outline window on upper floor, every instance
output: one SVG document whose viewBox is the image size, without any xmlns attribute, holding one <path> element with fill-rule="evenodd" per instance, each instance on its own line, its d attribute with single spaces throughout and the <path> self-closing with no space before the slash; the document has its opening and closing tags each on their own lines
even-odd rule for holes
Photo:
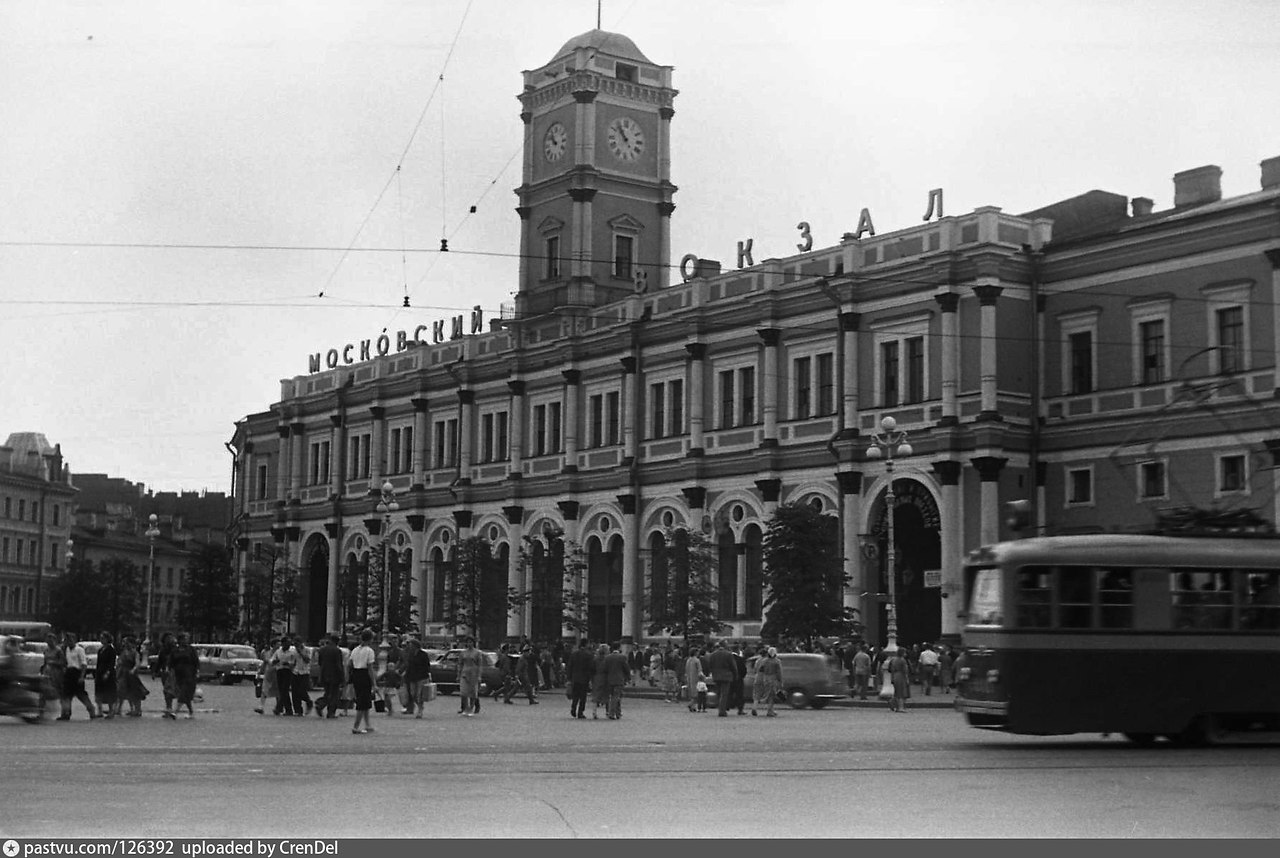
<svg viewBox="0 0 1280 858">
<path fill-rule="evenodd" d="M 557 234 L 545 238 L 544 271 L 544 279 L 558 279 L 561 275 L 560 252 L 560 238 Z"/>
<path fill-rule="evenodd" d="M 613 269 L 612 273 L 615 278 L 631 280 L 634 275 L 633 267 L 635 259 L 635 236 L 615 234 L 613 238 Z"/>
<path fill-rule="evenodd" d="M 508 456 L 508 411 L 490 411 L 482 414 L 480 430 L 481 462 L 490 462 L 506 460 Z"/>
<path fill-rule="evenodd" d="M 684 380 L 677 378 L 651 384 L 649 402 L 650 408 L 649 437 L 654 439 L 680 435 L 684 432 L 683 418 L 684 398 Z"/>
<path fill-rule="evenodd" d="M 1249 489 L 1245 454 L 1222 454 L 1217 457 L 1217 494 L 1238 493 L 1247 493 Z"/>
<path fill-rule="evenodd" d="M 1102 311 L 1095 307 L 1060 315 L 1058 321 L 1062 338 L 1061 363 L 1062 367 L 1061 382 L 1063 394 L 1080 395 L 1094 392 L 1096 388 L 1096 355 L 1097 325 Z"/>
<path fill-rule="evenodd" d="M 1167 485 L 1166 462 L 1162 461 L 1141 462 L 1138 467 L 1139 493 L 1140 497 L 1144 500 L 1163 499 L 1167 498 Z"/>
<path fill-rule="evenodd" d="M 392 428 L 390 435 L 390 449 L 388 453 L 388 472 L 394 474 L 412 472 L 414 432 L 411 424 Z"/>
<path fill-rule="evenodd" d="M 323 485 L 328 483 L 330 478 L 330 441 L 316 441 L 310 443 L 308 449 L 308 476 L 310 485 Z"/>
<path fill-rule="evenodd" d="M 268 463 L 262 462 L 256 466 L 255 493 L 254 495 L 257 500 L 265 500 L 268 496 Z"/>
<path fill-rule="evenodd" d="M 1093 501 L 1093 470 L 1091 466 L 1084 468 L 1069 468 L 1066 473 L 1066 487 L 1067 491 L 1066 502 L 1068 506 L 1092 505 Z"/>
<path fill-rule="evenodd" d="M 716 425 L 722 429 L 755 424 L 756 380 L 755 369 L 752 365 L 718 372 L 717 376 L 719 388 L 718 404 L 719 412 Z"/>
<path fill-rule="evenodd" d="M 433 442 L 432 459 L 435 469 L 457 466 L 458 462 L 458 422 L 456 418 L 434 421 L 433 430 Z"/>
<path fill-rule="evenodd" d="M 12 498 L 8 497 L 4 497 L 4 518 L 12 518 Z"/>
<path fill-rule="evenodd" d="M 1140 371 L 1142 384 L 1155 384 L 1166 380 L 1165 336 L 1165 320 L 1152 320 L 1139 323 L 1140 339 Z"/>
<path fill-rule="evenodd" d="M 530 455 L 535 456 L 551 455 L 561 452 L 561 404 L 558 400 L 533 405 L 530 447 Z"/>
<path fill-rule="evenodd" d="M 1092 392 L 1094 388 L 1093 359 L 1093 335 L 1091 331 L 1081 331 L 1070 335 L 1068 340 L 1070 376 L 1069 393 L 1074 394 L 1083 394 Z"/>
<path fill-rule="evenodd" d="M 33 501 L 31 509 L 31 521 L 35 523 L 39 523 L 39 513 L 40 505 L 38 501 Z"/>
<path fill-rule="evenodd" d="M 24 540 L 20 538 L 15 540 L 15 556 L 14 563 L 17 565 L 23 565 L 23 558 Z"/>
<path fill-rule="evenodd" d="M 1206 300 L 1208 316 L 1210 356 L 1209 372 L 1217 374 L 1227 374 L 1247 371 L 1250 367 L 1250 306 L 1253 280 L 1231 284 L 1210 286 L 1200 289 Z"/>
<path fill-rule="evenodd" d="M 350 435 L 348 442 L 347 479 L 366 479 L 370 477 L 371 455 L 371 432 Z"/>
<path fill-rule="evenodd" d="M 1131 328 L 1133 343 L 1133 367 L 1132 382 L 1137 385 L 1159 384 L 1168 381 L 1170 358 L 1169 328 L 1173 298 L 1169 296 L 1156 296 L 1130 302 Z"/>
<path fill-rule="evenodd" d="M 9 563 L 10 545 L 10 538 L 6 536 L 0 542 L 0 563 Z"/>
<path fill-rule="evenodd" d="M 52 508 L 52 523 L 55 527 L 60 525 L 60 505 L 54 504 Z"/>
<path fill-rule="evenodd" d="M 25 499 L 20 498 L 18 504 L 18 520 L 24 520 L 26 516 L 26 503 Z"/>
<path fill-rule="evenodd" d="M 834 413 L 834 355 L 828 352 L 794 358 L 792 365 L 792 419 L 827 416 Z"/>
<path fill-rule="evenodd" d="M 793 364 L 792 380 L 794 395 L 793 419 L 805 419 L 812 416 L 812 392 L 811 387 L 812 365 L 812 358 L 807 356 L 794 359 Z"/>
<path fill-rule="evenodd" d="M 617 79 L 628 82 L 636 82 L 638 74 L 638 67 L 629 64 L 618 62 L 615 66 L 615 75 Z"/>
<path fill-rule="evenodd" d="M 876 382 L 875 401 L 888 408 L 923 402 L 928 396 L 927 364 L 928 332 L 931 314 L 924 313 L 905 318 L 886 319 L 872 325 L 875 347 L 875 377 Z M 828 413 L 835 413 L 833 401 Z"/>
</svg>

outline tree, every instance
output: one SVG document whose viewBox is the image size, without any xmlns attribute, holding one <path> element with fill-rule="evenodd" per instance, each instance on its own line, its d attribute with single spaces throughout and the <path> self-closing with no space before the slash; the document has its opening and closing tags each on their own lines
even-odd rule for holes
<svg viewBox="0 0 1280 858">
<path fill-rule="evenodd" d="M 843 561 L 839 547 L 839 527 L 837 517 L 822 514 L 805 504 L 790 504 L 779 507 L 769 524 L 763 545 L 764 581 L 770 593 L 764 604 L 767 619 L 761 631 L 762 637 L 773 639 L 786 637 L 803 639 L 811 643 L 813 638 L 845 636 L 859 631 L 856 609 L 843 606 L 843 592 L 849 580 L 843 569 Z"/>
<path fill-rule="evenodd" d="M 653 568 L 646 600 L 647 613 L 651 619 L 646 629 L 650 635 L 665 632 L 670 635 L 685 637 L 720 633 L 729 627 L 718 617 L 718 591 L 713 582 L 718 569 L 718 551 L 704 533 L 683 528 L 668 528 L 664 533 L 664 544 L 653 560 Z"/>
<path fill-rule="evenodd" d="M 104 628 L 103 606 L 107 603 L 107 592 L 92 561 L 76 559 L 69 563 L 65 572 L 51 583 L 49 597 L 50 610 L 48 619 L 54 628 L 77 633 L 80 637 L 100 631 Z"/>
<path fill-rule="evenodd" d="M 264 643 L 278 635 L 291 614 L 298 607 L 299 597 L 297 571 L 288 560 L 287 550 L 280 543 L 279 547 L 260 547 L 255 559 L 245 567 L 245 606 L 247 614 L 247 631 L 260 642 Z"/>
<path fill-rule="evenodd" d="M 233 631 L 237 623 L 237 590 L 234 570 L 231 566 L 227 550 L 220 545 L 206 545 L 198 551 L 188 567 L 181 584 L 181 600 L 176 620 L 180 626 L 196 633 L 198 639 L 214 641 L 221 639 Z"/>
<path fill-rule="evenodd" d="M 107 557 L 98 566 L 99 577 L 106 590 L 106 599 L 104 604 L 102 630 L 111 631 L 117 640 L 125 633 L 141 634 L 145 628 L 146 600 L 145 572 L 126 557 Z"/>
<path fill-rule="evenodd" d="M 415 606 L 418 600 L 411 592 L 408 569 L 400 559 L 397 551 L 389 546 L 385 548 L 375 546 L 368 555 L 366 575 L 361 583 L 363 601 L 366 607 L 364 624 L 382 633 L 404 634 L 418 631 Z M 389 574 L 383 574 L 384 561 L 390 566 Z M 384 603 L 387 609 L 387 616 L 383 617 Z"/>
<path fill-rule="evenodd" d="M 511 593 L 513 606 L 528 606 L 536 613 L 532 625 L 535 638 L 560 638 L 566 629 L 576 638 L 586 634 L 588 627 L 587 559 L 580 545 L 572 540 L 566 540 L 562 529 L 546 529 L 541 537 L 525 534 L 521 548 L 521 564 L 528 572 L 531 590 Z"/>
<path fill-rule="evenodd" d="M 474 536 L 456 544 L 454 557 L 445 574 L 446 597 L 444 608 L 444 622 L 453 628 L 480 639 L 482 628 L 503 621 L 519 598 L 514 588 L 507 587 L 505 569 L 499 559 L 494 557 L 491 543 L 483 537 Z"/>
</svg>

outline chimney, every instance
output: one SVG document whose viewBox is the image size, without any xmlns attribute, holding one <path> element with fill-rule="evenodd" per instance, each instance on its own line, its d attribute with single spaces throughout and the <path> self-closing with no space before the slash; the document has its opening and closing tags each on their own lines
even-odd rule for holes
<svg viewBox="0 0 1280 858">
<path fill-rule="evenodd" d="M 1201 167 L 1183 171 L 1174 175 L 1175 194 L 1174 203 L 1175 208 L 1214 202 L 1221 199 L 1221 186 L 1220 182 L 1222 171 L 1220 167 L 1213 165 L 1207 165 Z"/>
<path fill-rule="evenodd" d="M 1142 217 L 1152 214 L 1153 209 L 1153 200 L 1145 197 L 1136 197 L 1131 200 L 1133 218 Z"/>
<path fill-rule="evenodd" d="M 1262 161 L 1260 164 L 1261 170 L 1261 185 L 1262 189 L 1271 189 L 1280 187 L 1280 156 L 1276 156 Z"/>
</svg>

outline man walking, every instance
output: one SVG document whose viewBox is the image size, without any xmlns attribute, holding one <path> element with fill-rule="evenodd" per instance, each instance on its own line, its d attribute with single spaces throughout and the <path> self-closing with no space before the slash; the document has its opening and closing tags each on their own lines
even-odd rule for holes
<svg viewBox="0 0 1280 858">
<path fill-rule="evenodd" d="M 583 639 L 570 655 L 568 669 L 568 676 L 571 692 L 571 717 L 578 719 L 585 719 L 585 708 L 595 670 L 594 657 Z"/>
<path fill-rule="evenodd" d="M 712 681 L 716 683 L 718 699 L 718 717 L 727 717 L 730 691 L 733 682 L 737 674 L 737 670 L 733 655 L 729 652 L 726 641 L 722 640 L 709 658 L 709 670 Z"/>
<path fill-rule="evenodd" d="M 416 708 L 416 718 L 421 719 L 424 714 L 424 694 L 426 687 L 431 681 L 430 657 L 421 647 L 417 640 L 410 639 L 407 644 L 402 662 L 404 669 L 403 677 L 408 701 L 405 710 L 405 714 L 414 714 Z"/>
<path fill-rule="evenodd" d="M 747 665 L 740 646 L 735 646 L 732 653 L 735 665 L 735 676 L 730 688 L 732 699 L 729 706 L 736 706 L 738 716 L 745 715 L 745 679 L 747 672 Z"/>
<path fill-rule="evenodd" d="M 320 680 L 323 691 L 321 698 L 316 704 L 316 715 L 324 715 L 327 708 L 327 718 L 336 718 L 340 702 L 342 687 L 345 680 L 343 658 L 335 636 L 330 635 L 325 641 L 317 656 L 319 662 Z"/>
<path fill-rule="evenodd" d="M 623 687 L 628 684 L 631 678 L 631 669 L 627 657 L 620 652 L 618 645 L 614 644 L 610 653 L 605 657 L 604 666 L 608 691 L 607 716 L 610 720 L 616 720 L 621 718 L 621 703 Z"/>
<path fill-rule="evenodd" d="M 276 705 L 274 711 L 274 715 L 294 715 L 292 690 L 294 666 L 298 657 L 288 636 L 281 637 L 279 647 L 271 659 L 277 669 L 276 676 L 278 693 Z"/>
<path fill-rule="evenodd" d="M 302 716 L 311 713 L 314 704 L 310 698 L 309 691 L 311 684 L 311 658 L 308 647 L 302 643 L 300 636 L 295 642 L 294 649 L 296 656 L 293 668 L 292 686 L 293 708 L 296 715 Z"/>
<path fill-rule="evenodd" d="M 918 661 L 920 681 L 924 688 L 925 695 L 930 696 L 939 662 L 939 656 L 935 648 L 931 645 L 925 647 L 919 655 Z"/>
<path fill-rule="evenodd" d="M 854 686 L 860 700 L 865 700 L 871 674 L 871 659 L 865 644 L 859 646 L 852 659 L 852 674 Z"/>
</svg>

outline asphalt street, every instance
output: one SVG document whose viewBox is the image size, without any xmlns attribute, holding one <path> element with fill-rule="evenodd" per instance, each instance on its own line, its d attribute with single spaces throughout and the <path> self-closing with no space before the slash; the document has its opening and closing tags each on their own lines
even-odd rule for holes
<svg viewBox="0 0 1280 858">
<path fill-rule="evenodd" d="M 832 706 L 820 711 L 780 709 L 778 718 L 696 715 L 659 699 L 627 699 L 621 721 L 571 719 L 563 692 L 545 692 L 540 705 L 485 703 L 479 718 L 458 717 L 456 696 L 437 699 L 424 719 L 374 714 L 372 735 L 352 735 L 349 720 L 255 715 L 251 687 L 209 687 L 194 720 L 163 721 L 151 697 L 144 718 L 89 722 L 80 707 L 72 721 L 32 725 L 0 718 L 0 764 L 6 787 L 0 818 L 0 837 L 73 836 L 168 837 L 672 837 L 1263 837 L 1280 837 L 1280 747 L 1138 748 L 1117 737 L 1014 737 L 972 729 L 944 704 L 894 715 L 881 706 Z"/>
</svg>

